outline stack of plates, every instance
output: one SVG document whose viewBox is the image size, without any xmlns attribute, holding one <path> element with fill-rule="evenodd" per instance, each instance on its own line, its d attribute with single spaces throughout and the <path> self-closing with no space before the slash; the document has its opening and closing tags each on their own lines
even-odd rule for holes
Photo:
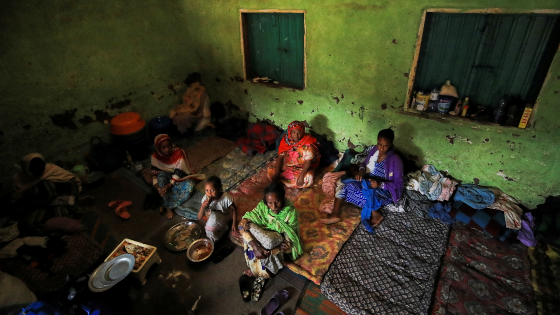
<svg viewBox="0 0 560 315">
<path fill-rule="evenodd" d="M 90 290 L 94 292 L 101 292 L 107 290 L 126 277 L 132 270 L 134 268 L 135 260 L 134 256 L 130 254 L 123 254 L 100 265 L 91 275 L 88 284 Z"/>
</svg>

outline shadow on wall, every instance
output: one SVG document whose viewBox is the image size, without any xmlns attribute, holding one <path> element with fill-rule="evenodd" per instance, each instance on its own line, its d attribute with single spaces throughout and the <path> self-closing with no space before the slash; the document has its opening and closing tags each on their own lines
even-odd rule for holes
<svg viewBox="0 0 560 315">
<path fill-rule="evenodd" d="M 407 123 L 402 123 L 404 124 L 399 124 L 395 130 L 399 133 L 395 138 L 396 145 L 396 149 L 400 151 L 406 158 L 414 162 L 418 168 L 419 167 L 423 166 L 425 162 L 424 157 L 423 151 L 419 147 L 415 145 L 413 139 L 417 134 L 415 133 L 415 129 L 411 124 Z"/>
<path fill-rule="evenodd" d="M 328 127 L 328 120 L 326 116 L 322 114 L 319 114 L 314 117 L 313 118 L 310 123 L 311 128 L 315 133 L 326 136 L 328 140 L 335 141 L 336 141 L 335 137 L 335 133 L 330 129 Z"/>
</svg>

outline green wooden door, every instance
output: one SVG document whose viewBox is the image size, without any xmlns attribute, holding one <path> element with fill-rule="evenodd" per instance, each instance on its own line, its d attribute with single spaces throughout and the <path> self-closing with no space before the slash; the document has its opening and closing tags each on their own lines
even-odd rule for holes
<svg viewBox="0 0 560 315">
<path fill-rule="evenodd" d="M 281 85 L 300 88 L 304 87 L 304 13 L 247 13 L 247 35 L 251 68 L 251 76 L 256 77 L 268 77 L 273 80 L 280 82 Z"/>
<path fill-rule="evenodd" d="M 485 106 L 496 107 L 503 95 L 516 96 L 530 103 L 535 102 L 555 52 L 560 41 L 560 25 L 558 15 L 544 14 L 475 14 L 427 13 L 415 84 L 415 89 L 429 91 L 449 80 L 456 87 L 460 97 L 469 97 L 474 102 Z"/>
</svg>

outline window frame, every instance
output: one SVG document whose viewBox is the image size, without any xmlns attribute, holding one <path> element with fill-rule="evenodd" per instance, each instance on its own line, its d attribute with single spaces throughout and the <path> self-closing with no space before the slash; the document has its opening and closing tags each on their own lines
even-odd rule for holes
<svg viewBox="0 0 560 315">
<path fill-rule="evenodd" d="M 306 46 L 307 29 L 306 28 L 306 10 L 288 10 L 266 9 L 260 10 L 244 9 L 240 9 L 239 13 L 240 33 L 241 51 L 243 59 L 243 74 L 244 80 L 249 81 L 254 84 L 262 85 L 271 87 L 301 90 L 305 90 L 307 87 L 307 75 Z M 248 73 L 250 69 L 250 63 L 249 46 L 247 35 L 247 25 L 246 14 L 248 13 L 296 13 L 303 14 L 303 32 L 304 30 L 303 39 L 303 87 L 299 88 L 283 85 L 281 81 L 279 84 L 259 82 L 253 82 L 253 78 L 248 78 Z"/>
<path fill-rule="evenodd" d="M 560 10 L 546 9 L 540 10 L 518 11 L 510 11 L 497 8 L 466 10 L 443 8 L 435 8 L 423 10 L 417 38 L 415 51 L 410 72 L 409 72 L 406 96 L 404 107 L 404 111 L 407 115 L 418 116 L 430 116 L 430 120 L 442 120 L 451 119 L 466 120 L 483 125 L 495 125 L 504 128 L 520 128 L 504 126 L 492 123 L 475 121 L 461 116 L 445 115 L 437 114 L 437 118 L 424 112 L 420 112 L 410 107 L 413 96 L 412 96 L 418 63 L 425 26 L 425 22 L 427 13 L 454 13 L 487 14 L 529 14 L 533 13 L 544 14 L 560 14 Z M 541 87 L 534 105 L 533 106 L 533 110 L 527 125 L 529 130 L 534 124 L 535 114 L 539 104 L 543 86 L 547 82 L 546 78 Z M 553 60 L 559 57 L 560 45 L 554 55 Z M 550 76 L 552 64 L 548 67 L 547 76 Z"/>
</svg>

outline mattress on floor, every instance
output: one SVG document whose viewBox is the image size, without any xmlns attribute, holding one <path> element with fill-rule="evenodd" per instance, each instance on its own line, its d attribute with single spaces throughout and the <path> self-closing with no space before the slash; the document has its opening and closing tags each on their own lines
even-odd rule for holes
<svg viewBox="0 0 560 315">
<path fill-rule="evenodd" d="M 449 244 L 443 262 L 432 310 L 432 314 L 536 314 L 536 305 L 531 280 L 531 268 L 527 247 L 518 242 L 512 243 L 505 243 L 482 232 L 473 229 L 458 221 L 453 227 L 450 235 Z"/>
<path fill-rule="evenodd" d="M 303 255 L 293 262 L 286 262 L 286 266 L 292 271 L 305 277 L 317 284 L 320 284 L 324 275 L 327 271 L 342 247 L 348 239 L 360 221 L 360 209 L 356 207 L 347 205 L 343 206 L 341 214 L 341 222 L 329 225 L 322 224 L 319 220 L 323 217 L 319 210 L 319 205 L 325 196 L 322 190 L 322 180 L 316 180 L 315 183 L 310 187 L 302 191 L 298 194 L 294 204 L 299 214 L 300 236 L 303 247 Z"/>
<path fill-rule="evenodd" d="M 427 314 L 430 305 L 441 258 L 445 252 L 449 227 L 438 221 L 421 218 L 412 213 L 403 213 L 391 212 L 386 214 L 384 219 L 376 229 L 376 234 L 369 233 L 361 223 L 346 243 L 325 275 L 321 287 L 322 293 L 348 314 L 369 314 L 373 313 L 386 314 Z"/>
</svg>

